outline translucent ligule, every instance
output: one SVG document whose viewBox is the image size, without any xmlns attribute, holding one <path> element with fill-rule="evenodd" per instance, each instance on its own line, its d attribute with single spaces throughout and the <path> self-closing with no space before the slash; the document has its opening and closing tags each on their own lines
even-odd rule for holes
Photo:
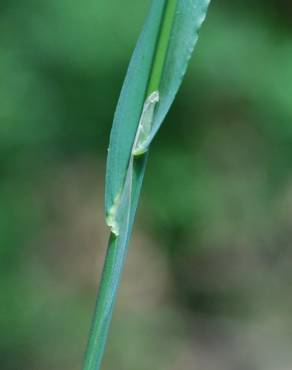
<svg viewBox="0 0 292 370">
<path fill-rule="evenodd" d="M 148 147 L 147 143 L 152 131 L 153 125 L 153 119 L 155 107 L 159 100 L 159 91 L 155 91 L 149 95 L 145 101 L 140 119 L 134 143 L 132 150 L 132 154 L 135 156 L 141 155 L 147 151 Z"/>
</svg>

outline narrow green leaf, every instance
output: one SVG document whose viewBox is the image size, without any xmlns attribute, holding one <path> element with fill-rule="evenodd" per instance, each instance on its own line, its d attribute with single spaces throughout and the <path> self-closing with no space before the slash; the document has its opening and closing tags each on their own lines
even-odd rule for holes
<svg viewBox="0 0 292 370">
<path fill-rule="evenodd" d="M 152 123 L 153 129 L 145 144 L 146 149 L 149 146 L 169 110 L 181 83 L 195 45 L 198 39 L 198 32 L 206 16 L 207 10 L 210 0 L 178 0 L 177 3 L 171 31 L 168 41 L 168 47 L 163 69 L 158 90 L 160 95 L 160 100 Z"/>
<path fill-rule="evenodd" d="M 155 0 L 152 4 L 150 11 L 130 62 L 115 114 L 110 139 L 108 154 L 106 178 L 106 192 L 105 196 L 106 210 L 107 216 L 113 206 L 118 195 L 122 189 L 133 143 L 136 133 L 147 90 L 148 83 L 150 75 L 160 28 L 167 0 Z"/>
</svg>

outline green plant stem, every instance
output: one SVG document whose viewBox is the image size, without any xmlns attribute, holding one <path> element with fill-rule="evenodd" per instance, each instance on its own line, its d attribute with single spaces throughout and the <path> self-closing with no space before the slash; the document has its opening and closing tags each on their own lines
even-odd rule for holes
<svg viewBox="0 0 292 370">
<path fill-rule="evenodd" d="M 134 163 L 134 174 L 142 174 L 142 176 L 133 175 L 133 205 L 127 230 L 122 230 L 122 234 L 118 237 L 111 233 L 109 241 L 99 288 L 94 315 L 92 323 L 86 352 L 85 357 L 83 370 L 98 370 L 100 367 L 104 351 L 109 328 L 120 279 L 127 251 L 129 237 L 124 238 L 123 235 L 130 235 L 133 225 L 143 177 L 147 160 L 147 155 L 136 159 Z"/>
<path fill-rule="evenodd" d="M 95 311 L 90 333 L 85 357 L 83 370 L 99 370 L 101 363 L 104 351 L 109 328 L 120 279 L 123 268 L 129 240 L 133 224 L 143 176 L 147 159 L 147 153 L 138 159 L 134 158 L 134 175 L 132 187 L 133 191 L 132 200 L 134 204 L 131 211 L 130 220 L 126 227 L 125 233 L 126 237 L 112 235 L 111 233 L 110 237 L 96 303 Z M 153 91 L 159 90 L 159 87 L 166 55 L 174 17 L 177 0 L 165 0 L 164 9 L 159 33 L 156 44 L 146 95 L 146 97 Z"/>
<path fill-rule="evenodd" d="M 147 92 L 146 96 L 148 96 L 153 92 L 159 90 L 160 82 L 164 65 L 165 60 L 167 51 L 173 22 L 174 18 L 177 0 L 169 0 L 165 2 L 165 7 L 163 17 L 163 21 L 161 25 L 160 33 L 156 47 L 156 51 L 153 62 L 150 80 L 149 80 Z"/>
<path fill-rule="evenodd" d="M 99 369 L 106 342 L 107 333 L 109 328 L 118 283 L 117 278 L 118 275 L 114 273 L 114 270 L 121 270 L 123 264 L 124 258 L 119 255 L 122 250 L 121 248 L 117 248 L 118 239 L 111 233 L 109 241 L 104 265 L 99 289 L 96 306 L 86 353 L 84 366 L 84 370 L 91 370 Z"/>
</svg>

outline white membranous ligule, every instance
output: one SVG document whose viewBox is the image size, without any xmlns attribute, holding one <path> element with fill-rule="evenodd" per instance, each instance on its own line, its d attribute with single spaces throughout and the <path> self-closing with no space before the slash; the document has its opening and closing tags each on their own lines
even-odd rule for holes
<svg viewBox="0 0 292 370">
<path fill-rule="evenodd" d="M 153 119 L 155 107 L 159 100 L 159 91 L 154 91 L 149 95 L 145 101 L 139 123 L 134 143 L 132 150 L 132 155 L 137 156 L 143 154 L 147 151 L 149 144 L 147 146 L 147 142 L 151 134 L 153 125 Z"/>
<path fill-rule="evenodd" d="M 125 180 L 124 184 L 120 192 L 117 196 L 106 218 L 106 222 L 115 236 L 119 236 L 121 224 L 124 223 L 123 227 L 127 227 L 129 223 L 131 204 L 132 183 L 133 171 L 133 165 L 134 157 L 144 154 L 148 150 L 149 144 L 149 138 L 151 134 L 153 126 L 153 119 L 155 107 L 159 100 L 159 91 L 155 91 L 146 98 L 141 115 L 138 126 L 133 146 L 131 152 Z"/>
</svg>

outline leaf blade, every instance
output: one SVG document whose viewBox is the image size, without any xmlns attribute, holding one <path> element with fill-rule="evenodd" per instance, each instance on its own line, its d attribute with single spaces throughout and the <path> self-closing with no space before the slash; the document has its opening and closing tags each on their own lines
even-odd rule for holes
<svg viewBox="0 0 292 370">
<path fill-rule="evenodd" d="M 160 101 L 154 114 L 151 133 L 145 143 L 146 150 L 155 136 L 170 108 L 180 86 L 193 50 L 198 38 L 198 32 L 205 18 L 210 0 L 154 0 L 142 33 L 132 56 L 115 114 L 111 133 L 106 172 L 106 186 L 105 203 L 106 215 L 108 216 L 114 206 L 118 196 L 122 190 L 134 140 L 142 111 L 143 104 L 148 95 L 156 89 L 159 91 Z"/>
<path fill-rule="evenodd" d="M 166 0 L 156 0 L 153 1 L 141 35 L 139 39 L 130 62 L 129 66 L 120 96 L 115 114 L 110 139 L 108 154 L 106 176 L 106 185 L 105 202 L 106 214 L 108 214 L 122 188 L 136 132 L 146 93 L 156 45 L 163 13 L 165 8 Z"/>
<path fill-rule="evenodd" d="M 153 125 L 153 129 L 145 145 L 149 146 L 164 120 L 175 98 L 184 76 L 191 56 L 198 39 L 198 32 L 206 16 L 210 0 L 177 0 L 176 12 L 169 41 L 169 45 L 161 78 L 159 90 L 160 97 L 160 101 L 154 117 Z"/>
</svg>

